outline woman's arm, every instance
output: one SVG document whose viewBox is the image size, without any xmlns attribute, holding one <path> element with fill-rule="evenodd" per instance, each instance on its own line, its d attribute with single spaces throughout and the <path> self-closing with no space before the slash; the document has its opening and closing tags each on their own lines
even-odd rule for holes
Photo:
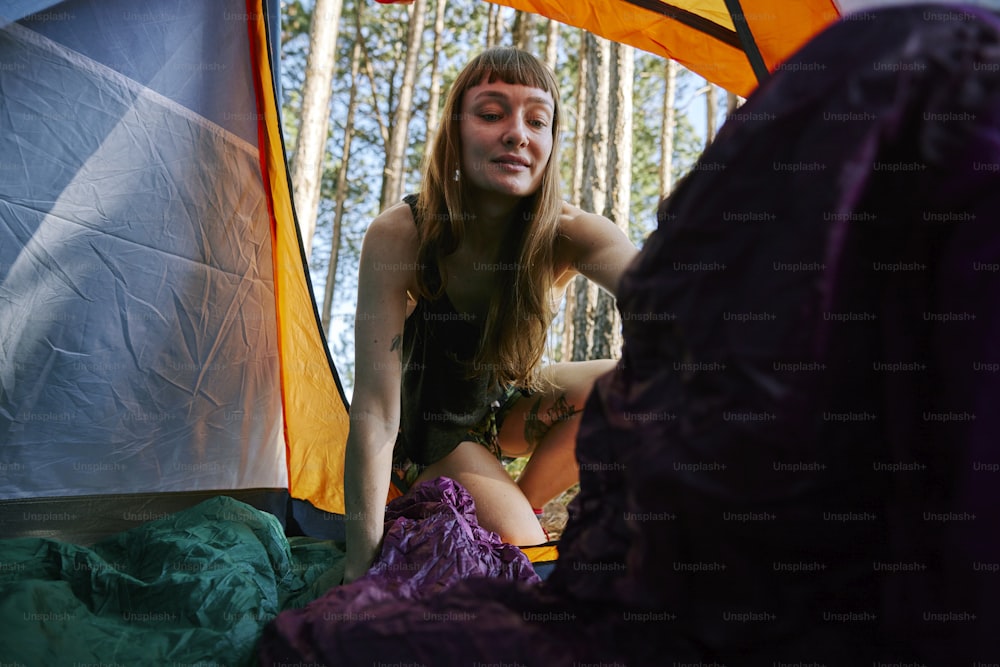
<svg viewBox="0 0 1000 667">
<path fill-rule="evenodd" d="M 401 345 L 407 302 L 407 291 L 413 283 L 416 263 L 417 235 L 409 208 L 404 204 L 388 210 L 373 221 L 362 243 L 355 328 L 355 381 L 350 414 L 350 429 L 346 445 L 345 474 L 345 496 L 347 549 L 344 581 L 349 582 L 363 575 L 370 568 L 383 535 L 384 510 L 388 491 L 393 449 L 400 419 Z"/>
<path fill-rule="evenodd" d="M 608 219 L 600 215 L 586 212 L 565 203 L 560 224 L 560 249 L 558 254 L 565 259 L 571 269 L 585 276 L 615 296 L 622 276 L 638 250 L 622 230 Z"/>
</svg>

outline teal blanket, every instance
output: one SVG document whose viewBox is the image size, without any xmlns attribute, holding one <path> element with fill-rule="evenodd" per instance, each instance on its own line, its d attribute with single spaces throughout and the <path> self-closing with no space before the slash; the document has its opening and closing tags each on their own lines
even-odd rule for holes
<svg viewBox="0 0 1000 667">
<path fill-rule="evenodd" d="M 255 648 L 263 627 L 281 611 L 302 606 L 341 582 L 343 553 L 331 542 L 306 538 L 286 538 L 276 517 L 229 498 L 218 497 L 176 514 L 140 526 L 87 548 L 49 539 L 27 538 L 0 541 L 0 657 L 6 664 L 35 665 L 110 664 L 125 665 L 255 665 Z"/>
</svg>

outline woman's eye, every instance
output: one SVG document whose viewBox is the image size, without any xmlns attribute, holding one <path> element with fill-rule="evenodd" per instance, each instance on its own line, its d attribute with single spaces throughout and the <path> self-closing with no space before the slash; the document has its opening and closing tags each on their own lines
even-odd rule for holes
<svg viewBox="0 0 1000 667">
<path fill-rule="evenodd" d="M 479 115 L 482 119 L 490 122 L 494 121 L 499 120 L 500 116 L 499 114 L 495 113 L 486 112 Z"/>
<path fill-rule="evenodd" d="M 535 119 L 528 122 L 534 127 L 540 129 L 547 127 L 548 123 L 546 120 L 540 119 Z"/>
</svg>

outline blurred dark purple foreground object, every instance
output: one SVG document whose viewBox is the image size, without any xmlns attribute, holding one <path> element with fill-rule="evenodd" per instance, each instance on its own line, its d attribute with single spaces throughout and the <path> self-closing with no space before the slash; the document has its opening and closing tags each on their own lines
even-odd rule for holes
<svg viewBox="0 0 1000 667">
<path fill-rule="evenodd" d="M 527 584 L 522 564 L 503 572 L 507 580 L 462 579 L 481 555 L 495 562 L 493 547 L 451 548 L 447 531 L 435 534 L 435 578 L 413 582 L 427 592 L 397 596 L 397 574 L 378 571 L 298 612 L 284 612 L 261 643 L 264 663 L 314 660 L 328 664 L 523 665 L 822 664 L 854 667 L 888 662 L 931 666 L 999 662 L 1000 484 L 997 479 L 1000 387 L 1000 20 L 970 8 L 922 6 L 867 13 L 832 27 L 794 57 L 728 122 L 692 174 L 660 211 L 659 224 L 621 286 L 625 345 L 622 367 L 600 380 L 587 406 L 578 444 L 582 487 L 562 542 L 560 563 L 546 583 Z"/>
</svg>

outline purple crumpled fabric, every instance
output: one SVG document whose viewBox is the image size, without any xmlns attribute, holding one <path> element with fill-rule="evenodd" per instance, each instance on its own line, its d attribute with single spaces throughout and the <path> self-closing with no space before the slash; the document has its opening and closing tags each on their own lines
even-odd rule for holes
<svg viewBox="0 0 1000 667">
<path fill-rule="evenodd" d="M 279 664 L 283 662 L 319 661 L 329 664 L 353 664 L 349 651 L 340 660 L 339 632 L 362 628 L 375 621 L 388 622 L 409 604 L 434 595 L 462 581 L 478 577 L 528 584 L 539 582 L 539 578 L 527 556 L 519 548 L 502 542 L 496 534 L 482 528 L 477 522 L 473 498 L 459 483 L 447 478 L 440 478 L 417 485 L 408 494 L 393 501 L 387 506 L 385 536 L 379 556 L 368 573 L 358 580 L 335 588 L 303 608 L 282 612 L 266 629 L 261 644 L 260 655 L 262 664 Z M 477 604 L 465 610 L 454 608 L 441 611 L 439 619 L 475 621 Z"/>
<path fill-rule="evenodd" d="M 582 476 L 553 574 L 539 585 L 487 579 L 464 580 L 436 595 L 373 606 L 372 620 L 323 626 L 322 651 L 301 654 L 332 665 L 410 664 L 437 665 L 699 665 L 855 667 L 876 664 L 941 666 L 1000 663 L 1000 498 L 998 440 L 1000 418 L 1000 18 L 975 7 L 916 5 L 866 12 L 841 21 L 813 39 L 732 115 L 694 169 L 659 210 L 658 225 L 618 290 L 625 340 L 620 367 L 597 381 L 583 414 L 576 450 Z"/>
</svg>

